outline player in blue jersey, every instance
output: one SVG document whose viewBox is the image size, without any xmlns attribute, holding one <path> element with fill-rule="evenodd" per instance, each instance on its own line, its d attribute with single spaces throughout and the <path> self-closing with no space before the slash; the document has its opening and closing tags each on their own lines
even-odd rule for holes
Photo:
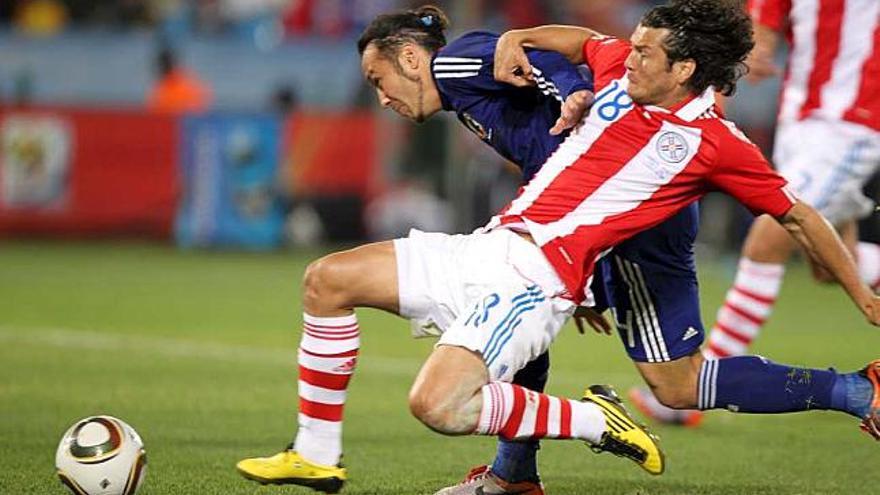
<svg viewBox="0 0 880 495">
<path fill-rule="evenodd" d="M 368 27 L 359 41 L 364 76 L 375 88 L 380 104 L 415 122 L 421 122 L 443 111 L 455 112 L 459 120 L 498 153 L 521 168 L 524 182 L 528 182 L 568 134 L 568 128 L 579 121 L 592 99 L 590 74 L 584 73 L 558 53 L 539 50 L 528 51 L 535 86 L 524 88 L 496 81 L 493 72 L 497 34 L 472 31 L 446 44 L 444 33 L 447 21 L 441 10 L 427 6 L 417 10 L 380 16 Z M 658 363 L 677 359 L 694 353 L 703 341 L 693 249 L 699 219 L 696 203 L 664 223 L 619 245 L 599 263 L 592 290 L 599 295 L 607 293 L 607 301 L 597 301 L 600 309 L 607 304 L 614 314 L 629 355 L 636 361 Z M 500 439 L 498 453 L 491 467 L 476 468 L 461 485 L 437 492 L 450 495 L 470 493 L 481 487 L 484 493 L 543 493 L 536 466 L 537 442 L 508 442 Z M 514 383 L 542 392 L 547 379 L 550 358 L 545 354 L 518 373 Z M 431 53 L 430 72 L 423 77 L 403 73 L 399 64 L 386 53 L 398 53 L 404 57 L 419 57 L 416 46 Z M 598 330 L 611 331 L 600 316 L 582 310 L 578 313 Z M 681 412 L 683 418 L 699 417 L 699 411 Z M 582 332 L 582 319 L 575 319 Z"/>
</svg>

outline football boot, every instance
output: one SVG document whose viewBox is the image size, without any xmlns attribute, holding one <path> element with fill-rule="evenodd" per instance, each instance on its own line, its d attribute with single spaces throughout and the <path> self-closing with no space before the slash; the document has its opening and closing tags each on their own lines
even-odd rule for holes
<svg viewBox="0 0 880 495">
<path fill-rule="evenodd" d="M 864 417 L 860 425 L 861 429 L 870 435 L 876 440 L 880 440 L 880 359 L 870 362 L 862 371 L 858 372 L 870 381 L 873 386 L 873 398 L 870 407 L 870 411 L 868 415 Z"/>
<path fill-rule="evenodd" d="M 281 485 L 288 484 L 304 486 L 320 492 L 334 494 L 340 491 L 347 477 L 347 471 L 341 466 L 326 466 L 313 463 L 306 460 L 295 451 L 289 449 L 269 457 L 263 457 L 244 459 L 237 463 L 236 468 L 243 477 L 260 483 L 264 485 L 269 484 Z"/>
<path fill-rule="evenodd" d="M 648 431 L 647 427 L 636 422 L 625 408 L 615 390 L 607 385 L 593 385 L 586 390 L 582 400 L 596 404 L 604 414 L 606 422 L 606 429 L 598 443 L 588 443 L 592 450 L 597 453 L 608 452 L 618 456 L 627 458 L 633 461 L 650 474 L 659 475 L 663 473 L 665 468 L 665 462 L 664 455 L 659 445 L 659 438 Z"/>
<path fill-rule="evenodd" d="M 437 491 L 434 495 L 500 495 L 504 494 L 511 495 L 544 495 L 543 487 L 540 482 L 525 481 L 516 483 L 510 483 L 503 480 L 491 472 L 490 466 L 483 465 L 472 469 L 461 483 Z"/>
</svg>

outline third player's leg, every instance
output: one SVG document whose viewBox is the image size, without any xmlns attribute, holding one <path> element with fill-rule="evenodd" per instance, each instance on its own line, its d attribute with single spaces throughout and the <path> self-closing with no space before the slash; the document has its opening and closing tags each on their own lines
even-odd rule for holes
<svg viewBox="0 0 880 495">
<path fill-rule="evenodd" d="M 784 228 L 774 219 L 766 214 L 755 219 L 749 231 L 743 246 L 742 255 L 753 262 L 773 264 L 783 264 L 787 262 L 796 246 L 795 242 Z"/>
</svg>

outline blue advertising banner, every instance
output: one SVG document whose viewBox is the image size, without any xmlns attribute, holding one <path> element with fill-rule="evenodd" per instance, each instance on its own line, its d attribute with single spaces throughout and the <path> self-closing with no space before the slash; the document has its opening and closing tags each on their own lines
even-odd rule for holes
<svg viewBox="0 0 880 495">
<path fill-rule="evenodd" d="M 278 195 L 278 179 L 280 120 L 272 115 L 232 114 L 223 113 L 184 117 L 182 122 L 181 171 L 183 182 L 182 199 L 175 224 L 175 231 L 178 244 L 184 247 L 236 247 L 259 250 L 275 248 L 281 244 L 284 218 Z"/>
</svg>

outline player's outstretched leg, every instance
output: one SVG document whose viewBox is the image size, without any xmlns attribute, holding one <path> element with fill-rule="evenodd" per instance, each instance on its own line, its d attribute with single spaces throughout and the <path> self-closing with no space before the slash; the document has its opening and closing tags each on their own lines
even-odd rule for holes
<svg viewBox="0 0 880 495">
<path fill-rule="evenodd" d="M 726 409 L 737 412 L 752 413 L 780 413 L 813 410 L 835 410 L 844 412 L 860 419 L 862 429 L 880 441 L 880 360 L 873 361 L 860 371 L 849 373 L 839 373 L 832 369 L 827 370 L 798 368 L 774 363 L 757 356 L 736 357 L 705 361 L 700 365 L 697 395 L 697 406 L 701 409 Z"/>
</svg>

